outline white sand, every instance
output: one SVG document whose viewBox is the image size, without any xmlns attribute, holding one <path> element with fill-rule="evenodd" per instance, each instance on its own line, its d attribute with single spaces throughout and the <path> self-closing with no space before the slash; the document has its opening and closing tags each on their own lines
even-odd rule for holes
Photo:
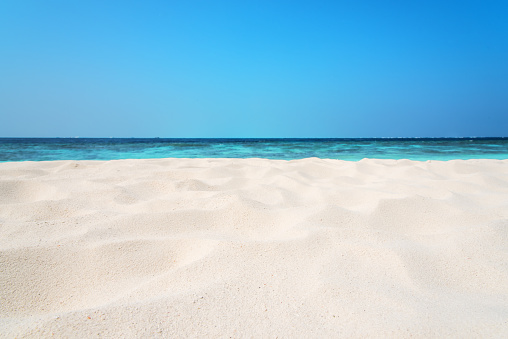
<svg viewBox="0 0 508 339">
<path fill-rule="evenodd" d="M 17 337 L 183 337 L 508 337 L 508 161 L 488 160 L 421 162 L 385 160 L 339 161 L 314 158 L 289 162 L 257 159 L 172 159 L 150 160 L 0 163 L 0 337 Z"/>
</svg>

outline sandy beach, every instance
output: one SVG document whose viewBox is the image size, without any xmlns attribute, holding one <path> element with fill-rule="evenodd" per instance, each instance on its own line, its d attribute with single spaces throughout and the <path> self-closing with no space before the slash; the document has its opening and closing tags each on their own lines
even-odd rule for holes
<svg viewBox="0 0 508 339">
<path fill-rule="evenodd" d="M 23 162 L 0 163 L 0 337 L 118 337 L 232 337 L 299 338 L 320 337 L 508 337 L 508 160 L 424 161 L 366 159 L 356 162 L 312 158 L 289 161 L 254 159 L 184 159 Z"/>
</svg>

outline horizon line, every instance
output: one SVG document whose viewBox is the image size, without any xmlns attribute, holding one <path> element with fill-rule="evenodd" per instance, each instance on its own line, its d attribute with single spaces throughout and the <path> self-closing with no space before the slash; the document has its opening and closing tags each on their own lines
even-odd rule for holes
<svg viewBox="0 0 508 339">
<path fill-rule="evenodd" d="M 418 136 L 404 137 L 397 136 L 383 137 L 373 136 L 375 137 L 107 137 L 67 136 L 63 137 L 61 136 L 41 137 L 37 136 L 23 137 L 6 137 L 0 136 L 0 139 L 172 139 L 177 140 L 194 139 L 211 139 L 234 140 L 250 139 L 255 140 L 261 140 L 304 139 L 323 139 L 321 140 L 330 139 L 487 139 L 492 138 L 501 139 L 508 138 L 508 136 L 431 136 L 426 136 L 422 137 Z"/>
</svg>

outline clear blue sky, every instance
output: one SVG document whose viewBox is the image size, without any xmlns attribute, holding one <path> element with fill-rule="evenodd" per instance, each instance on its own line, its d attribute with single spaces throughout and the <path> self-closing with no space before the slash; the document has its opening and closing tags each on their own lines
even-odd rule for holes
<svg viewBox="0 0 508 339">
<path fill-rule="evenodd" d="M 102 137 L 320 137 L 508 136 L 508 1 L 225 1 L 46 1 L 2 0 L 0 6 L 0 137 L 41 137 L 61 136 Z"/>
</svg>

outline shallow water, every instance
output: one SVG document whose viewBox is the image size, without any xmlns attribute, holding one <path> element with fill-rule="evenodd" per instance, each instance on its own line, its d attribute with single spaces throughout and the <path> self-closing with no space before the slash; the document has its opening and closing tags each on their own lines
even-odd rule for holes
<svg viewBox="0 0 508 339">
<path fill-rule="evenodd" d="M 0 161 L 88 160 L 138 159 L 157 158 L 261 158 L 291 160 L 312 157 L 358 161 L 364 158 L 423 160 L 477 159 L 508 159 L 508 138 L 402 138 L 314 139 L 170 139 L 154 138 L 150 139 L 130 138 L 0 138 Z"/>
</svg>

